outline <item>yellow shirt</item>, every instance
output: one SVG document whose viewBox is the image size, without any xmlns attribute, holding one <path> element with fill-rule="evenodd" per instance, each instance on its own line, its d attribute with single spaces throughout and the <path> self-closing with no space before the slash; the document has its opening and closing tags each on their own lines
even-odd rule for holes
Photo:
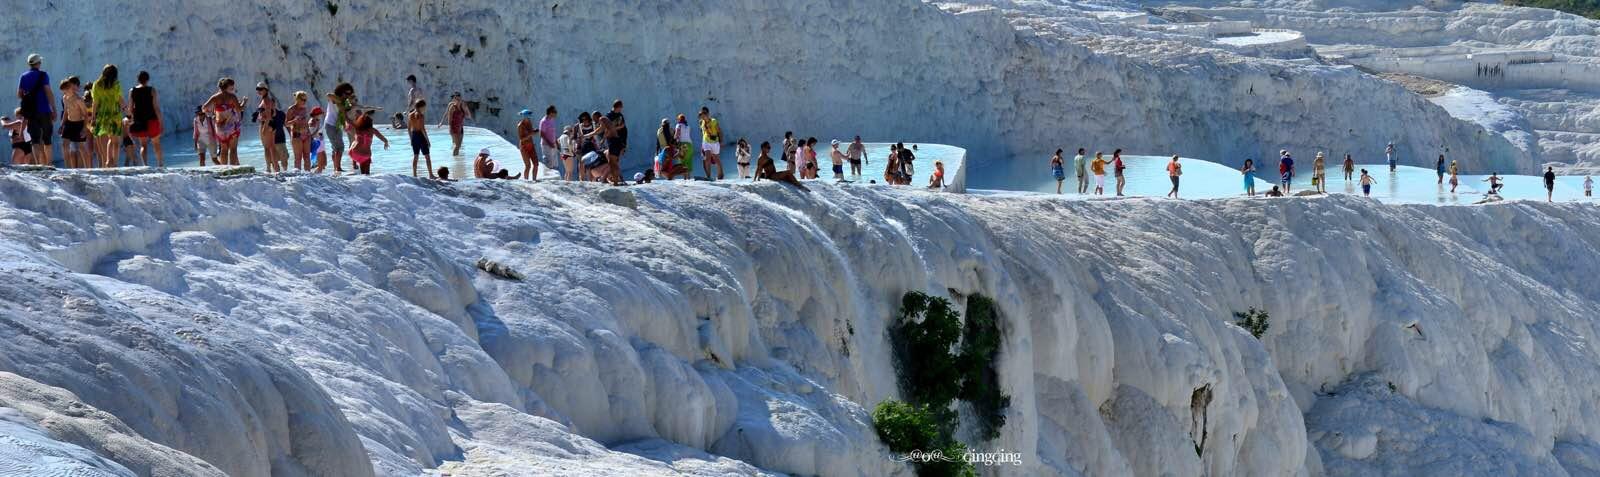
<svg viewBox="0 0 1600 477">
<path fill-rule="evenodd" d="M 703 143 L 720 143 L 720 126 L 718 120 L 714 118 L 708 118 L 701 121 L 700 126 L 702 130 L 702 139 Z"/>
<path fill-rule="evenodd" d="M 1096 157 L 1091 163 L 1091 170 L 1093 174 L 1098 175 L 1104 175 L 1107 162 L 1102 158 Z"/>
</svg>

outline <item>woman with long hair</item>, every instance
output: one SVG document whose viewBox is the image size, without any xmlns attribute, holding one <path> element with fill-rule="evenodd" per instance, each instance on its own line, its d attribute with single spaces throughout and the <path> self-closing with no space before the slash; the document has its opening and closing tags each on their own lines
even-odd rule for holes
<svg viewBox="0 0 1600 477">
<path fill-rule="evenodd" d="M 91 89 L 94 117 L 93 129 L 95 140 L 101 154 L 101 167 L 115 167 L 117 152 L 121 149 L 118 143 L 124 135 L 122 119 L 128 110 L 118 79 L 118 71 L 115 65 L 108 64 L 103 67 L 101 74 L 93 83 Z"/>
</svg>

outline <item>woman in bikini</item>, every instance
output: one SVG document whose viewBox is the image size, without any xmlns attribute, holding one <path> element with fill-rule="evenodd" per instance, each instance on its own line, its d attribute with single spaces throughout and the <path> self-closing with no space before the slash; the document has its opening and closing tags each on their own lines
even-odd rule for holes
<svg viewBox="0 0 1600 477">
<path fill-rule="evenodd" d="M 528 180 L 537 180 L 537 166 L 538 162 L 535 157 L 535 140 L 537 132 L 532 119 L 534 113 L 529 109 L 524 109 L 518 114 L 522 118 L 516 125 L 518 140 L 519 152 L 524 164 L 524 171 L 521 178 Z"/>
<path fill-rule="evenodd" d="M 101 154 L 101 167 L 115 167 L 117 154 L 121 150 L 119 142 L 124 136 L 122 119 L 128 108 L 121 90 L 120 83 L 117 79 L 118 71 L 116 66 L 107 64 L 103 69 L 100 76 L 91 87 L 94 114 L 93 133 Z"/>
<path fill-rule="evenodd" d="M 389 148 L 389 141 L 383 134 L 374 127 L 372 116 L 364 112 L 358 115 L 351 130 L 354 140 L 349 154 L 356 169 L 360 174 L 366 175 L 370 174 L 370 168 L 372 160 L 372 151 L 371 144 L 374 136 L 383 141 L 385 151 Z"/>
<path fill-rule="evenodd" d="M 794 171 L 777 171 L 773 160 L 770 156 L 771 144 L 768 142 L 763 142 L 760 147 L 760 154 L 757 160 L 754 182 L 762 179 L 766 179 L 790 184 L 804 191 L 809 191 L 797 178 Z"/>
<path fill-rule="evenodd" d="M 239 166 L 238 153 L 238 142 L 241 135 L 244 104 L 235 93 L 236 86 L 233 79 L 225 77 L 218 80 L 218 90 L 202 105 L 202 109 L 212 114 L 213 135 L 218 143 L 218 164 Z"/>
<path fill-rule="evenodd" d="M 752 178 L 750 169 L 751 163 L 751 155 L 750 146 L 745 138 L 740 138 L 736 144 L 735 150 L 737 165 L 739 172 L 739 178 L 743 179 Z"/>
<path fill-rule="evenodd" d="M 290 136 L 290 143 L 294 160 L 294 170 L 307 170 L 312 168 L 311 157 L 309 120 L 308 93 L 304 91 L 296 91 L 293 95 L 294 103 L 287 111 L 287 124 Z"/>
</svg>

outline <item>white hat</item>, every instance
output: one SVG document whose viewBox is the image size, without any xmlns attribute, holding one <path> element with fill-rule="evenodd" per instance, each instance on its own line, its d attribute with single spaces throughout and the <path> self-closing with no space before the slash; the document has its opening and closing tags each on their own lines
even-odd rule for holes
<svg viewBox="0 0 1600 477">
<path fill-rule="evenodd" d="M 478 153 L 478 155 L 483 156 L 489 156 L 491 151 L 487 148 L 482 148 Z"/>
<path fill-rule="evenodd" d="M 27 58 L 27 64 L 32 66 L 36 66 L 42 64 L 43 58 L 40 54 L 30 54 Z"/>
<path fill-rule="evenodd" d="M 831 145 L 836 146 L 840 144 L 840 141 L 835 139 L 831 141 Z"/>
<path fill-rule="evenodd" d="M 644 173 L 642 172 L 636 172 L 636 173 L 633 177 L 635 182 L 636 181 L 643 181 L 644 177 Z"/>
</svg>

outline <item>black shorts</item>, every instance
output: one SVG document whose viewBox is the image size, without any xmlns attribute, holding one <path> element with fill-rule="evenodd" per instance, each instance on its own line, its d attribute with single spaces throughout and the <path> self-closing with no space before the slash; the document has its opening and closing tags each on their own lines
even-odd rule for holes
<svg viewBox="0 0 1600 477">
<path fill-rule="evenodd" d="M 613 140 L 607 143 L 607 153 L 610 155 L 620 157 L 626 147 L 626 143 L 622 141 Z"/>
<path fill-rule="evenodd" d="M 30 135 L 32 144 L 52 145 L 53 123 L 48 113 L 36 116 L 26 115 L 27 123 L 27 128 Z"/>
<path fill-rule="evenodd" d="M 1174 188 L 1178 188 L 1178 187 L 1180 183 L 1180 177 L 1178 176 L 1169 176 Z"/>
<path fill-rule="evenodd" d="M 27 142 L 12 142 L 12 148 L 16 150 L 20 150 L 27 154 L 32 154 L 32 145 Z"/>
<path fill-rule="evenodd" d="M 86 142 L 87 138 L 85 129 L 86 121 L 63 121 L 61 132 L 61 136 L 69 142 L 78 143 Z"/>
<path fill-rule="evenodd" d="M 431 144 L 425 132 L 413 130 L 409 134 L 411 146 L 413 154 L 430 155 Z"/>
</svg>

